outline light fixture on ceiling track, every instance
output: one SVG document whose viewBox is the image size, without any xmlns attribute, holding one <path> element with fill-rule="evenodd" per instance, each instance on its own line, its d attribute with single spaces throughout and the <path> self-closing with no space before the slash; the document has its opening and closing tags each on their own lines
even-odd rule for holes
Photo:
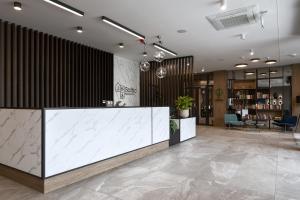
<svg viewBox="0 0 300 200">
<path fill-rule="evenodd" d="M 60 1 L 56 0 L 43 0 L 46 2 L 58 7 L 71 13 L 81 17 L 84 16 L 84 12 L 81 11 L 75 8 Z"/>
<path fill-rule="evenodd" d="M 83 34 L 83 28 L 81 26 L 77 26 L 76 29 L 77 33 L 81 34 L 82 32 Z"/>
<path fill-rule="evenodd" d="M 245 74 L 248 76 L 256 74 L 253 72 L 245 72 Z"/>
<path fill-rule="evenodd" d="M 225 10 L 227 9 L 227 0 L 221 0 L 221 5 L 220 9 L 224 11 Z"/>
<path fill-rule="evenodd" d="M 254 54 L 254 50 L 252 49 L 251 48 L 249 53 L 252 57 Z"/>
<path fill-rule="evenodd" d="M 177 56 L 177 53 L 174 52 L 158 44 L 154 43 L 153 42 L 153 46 L 158 49 L 167 53 L 174 56 Z"/>
<path fill-rule="evenodd" d="M 275 59 L 271 60 L 267 59 L 265 62 L 265 64 L 270 65 L 272 65 L 277 63 L 277 60 L 273 60 Z"/>
<path fill-rule="evenodd" d="M 102 15 L 101 20 L 104 22 L 112 26 L 129 34 L 138 38 L 138 39 L 145 40 L 145 36 L 134 31 L 126 27 L 115 21 L 104 16 L 103 17 Z"/>
<path fill-rule="evenodd" d="M 270 74 L 276 74 L 277 72 L 277 70 L 272 70 L 271 69 Z"/>
<path fill-rule="evenodd" d="M 260 58 L 254 58 L 250 60 L 251 62 L 255 63 L 260 61 Z"/>
<path fill-rule="evenodd" d="M 241 64 L 236 64 L 235 67 L 238 68 L 244 68 L 248 66 L 248 64 L 246 63 L 239 63 Z"/>
<path fill-rule="evenodd" d="M 22 4 L 19 2 L 14 2 L 13 6 L 14 4 L 14 9 L 18 11 L 21 11 L 22 9 Z"/>
</svg>

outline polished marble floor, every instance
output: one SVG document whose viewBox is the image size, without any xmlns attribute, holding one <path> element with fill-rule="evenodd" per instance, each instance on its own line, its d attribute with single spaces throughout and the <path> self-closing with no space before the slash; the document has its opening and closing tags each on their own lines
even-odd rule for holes
<svg viewBox="0 0 300 200">
<path fill-rule="evenodd" d="M 295 145 L 292 135 L 276 132 L 262 132 L 231 130 L 203 127 L 198 129 L 198 137 L 188 141 L 167 150 L 131 163 L 98 176 L 45 195 L 41 194 L 0 176 L 0 200 L 25 200 L 29 199 L 64 200 L 146 200 L 258 200 L 262 199 L 269 200 L 289 200 L 300 199 L 300 148 Z"/>
</svg>

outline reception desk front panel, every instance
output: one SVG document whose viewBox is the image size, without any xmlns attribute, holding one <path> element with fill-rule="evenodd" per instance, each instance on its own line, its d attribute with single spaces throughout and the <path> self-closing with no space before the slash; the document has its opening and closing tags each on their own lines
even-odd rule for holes
<svg viewBox="0 0 300 200">
<path fill-rule="evenodd" d="M 48 177 L 112 157 L 151 145 L 151 108 L 111 108 L 107 109 L 80 109 L 58 110 L 45 110 L 45 176 Z"/>
</svg>

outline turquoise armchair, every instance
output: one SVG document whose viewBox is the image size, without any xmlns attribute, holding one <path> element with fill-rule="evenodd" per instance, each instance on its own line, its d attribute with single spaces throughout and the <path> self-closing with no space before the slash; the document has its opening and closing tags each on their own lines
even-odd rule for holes
<svg viewBox="0 0 300 200">
<path fill-rule="evenodd" d="M 229 127 L 234 126 L 244 126 L 245 123 L 241 121 L 240 122 L 235 114 L 225 114 L 224 117 L 224 121 L 225 125 L 228 125 Z"/>
</svg>

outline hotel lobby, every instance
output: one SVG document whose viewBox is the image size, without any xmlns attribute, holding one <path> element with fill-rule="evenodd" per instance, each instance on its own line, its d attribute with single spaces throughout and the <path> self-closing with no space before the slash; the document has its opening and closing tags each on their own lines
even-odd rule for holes
<svg viewBox="0 0 300 200">
<path fill-rule="evenodd" d="M 112 1 L 104 0 L 17 0 L 0 0 L 0 200 L 151 200 L 155 199 L 172 200 L 243 200 L 247 199 L 266 200 L 300 200 L 300 28 L 300 2 L 296 0 L 250 0 L 246 1 L 224 0 L 159 1 L 133 0 Z"/>
</svg>

